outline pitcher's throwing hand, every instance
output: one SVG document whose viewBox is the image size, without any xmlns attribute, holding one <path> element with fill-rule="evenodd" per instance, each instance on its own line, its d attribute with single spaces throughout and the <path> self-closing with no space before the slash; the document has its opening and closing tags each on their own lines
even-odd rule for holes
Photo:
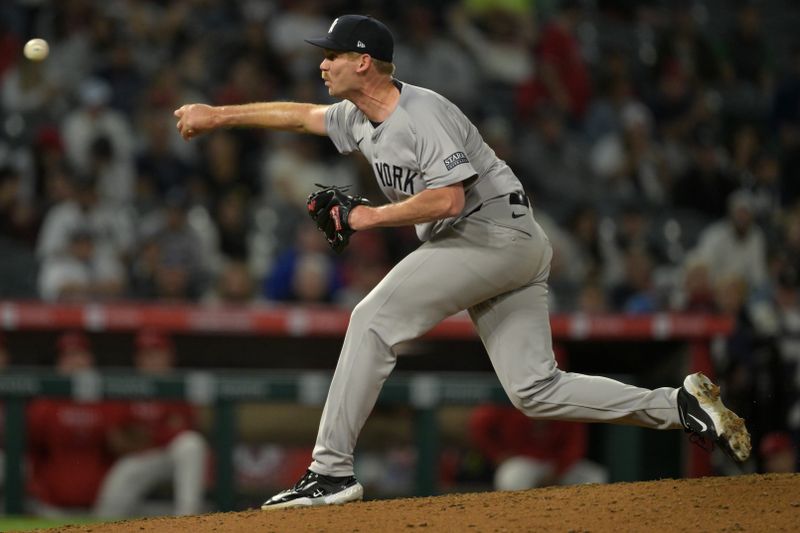
<svg viewBox="0 0 800 533">
<path fill-rule="evenodd" d="M 182 137 L 187 140 L 200 134 L 215 128 L 213 108 L 205 104 L 188 104 L 182 106 L 173 113 L 178 119 L 177 128 Z"/>
</svg>

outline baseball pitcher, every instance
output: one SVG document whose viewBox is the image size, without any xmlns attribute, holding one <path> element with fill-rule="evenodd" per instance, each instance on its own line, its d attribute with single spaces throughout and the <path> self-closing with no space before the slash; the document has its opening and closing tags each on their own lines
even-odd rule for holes
<svg viewBox="0 0 800 533">
<path fill-rule="evenodd" d="M 326 36 L 306 41 L 323 49 L 320 73 L 330 94 L 343 100 L 333 105 L 279 102 L 213 107 L 201 104 L 184 105 L 175 112 L 179 132 L 186 140 L 216 128 L 252 126 L 328 136 L 341 153 L 359 152 L 369 161 L 378 184 L 391 203 L 375 207 L 341 189 L 326 188 L 310 196 L 307 209 L 335 251 L 344 249 L 352 232 L 383 226 L 415 225 L 422 245 L 397 264 L 354 310 L 327 398 L 309 471 L 294 486 L 265 501 L 263 509 L 345 503 L 363 498 L 363 489 L 354 476 L 353 455 L 357 437 L 396 361 L 393 346 L 424 334 L 443 319 L 466 308 L 478 331 L 497 374 L 513 405 L 530 417 L 627 424 L 660 429 L 680 428 L 715 442 L 739 462 L 750 454 L 750 438 L 743 421 L 720 402 L 719 389 L 700 373 L 686 377 L 681 388 L 642 389 L 604 378 L 559 371 L 553 356 L 547 304 L 547 285 L 552 249 L 514 172 L 486 145 L 475 126 L 456 106 L 434 91 L 403 83 L 394 77 L 393 38 L 386 25 L 369 16 L 345 15 L 333 21 Z"/>
</svg>

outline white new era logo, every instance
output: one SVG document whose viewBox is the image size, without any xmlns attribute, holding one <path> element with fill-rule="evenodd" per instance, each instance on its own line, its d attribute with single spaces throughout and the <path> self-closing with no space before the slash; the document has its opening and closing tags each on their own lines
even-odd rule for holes
<svg viewBox="0 0 800 533">
<path fill-rule="evenodd" d="M 363 42 L 359 40 L 358 42 L 357 40 L 357 47 L 360 48 L 364 48 L 366 47 L 364 43 Z"/>
<path fill-rule="evenodd" d="M 328 33 L 331 33 L 333 30 L 338 21 L 338 18 L 336 18 L 333 22 L 329 28 Z"/>
</svg>

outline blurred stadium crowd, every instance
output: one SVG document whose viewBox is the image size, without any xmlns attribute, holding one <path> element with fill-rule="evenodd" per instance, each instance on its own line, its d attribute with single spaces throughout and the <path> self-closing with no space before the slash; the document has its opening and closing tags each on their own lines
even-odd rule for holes
<svg viewBox="0 0 800 533">
<path fill-rule="evenodd" d="M 371 169 L 358 157 L 340 157 L 327 139 L 251 130 L 224 130 L 186 144 L 177 134 L 172 110 L 190 101 L 224 105 L 269 100 L 330 101 L 319 76 L 320 52 L 302 39 L 326 32 L 334 15 L 351 12 L 369 13 L 387 22 L 395 33 L 397 79 L 437 90 L 466 111 L 501 158 L 509 162 L 525 186 L 555 249 L 551 281 L 554 311 L 645 313 L 674 310 L 725 313 L 737 318 L 737 333 L 715 349 L 730 391 L 744 399 L 733 407 L 747 418 L 760 417 L 766 430 L 800 428 L 800 402 L 795 406 L 800 335 L 800 42 L 795 35 L 800 5 L 790 0 L 735 2 L 720 0 L 439 0 L 435 1 L 255 0 L 15 0 L 0 4 L 0 297 L 68 301 L 147 300 L 251 304 L 286 301 L 353 306 L 396 261 L 418 244 L 407 228 L 359 233 L 345 255 L 335 257 L 305 215 L 305 199 L 316 183 L 349 185 L 380 203 Z M 22 59 L 22 44 L 35 35 L 49 40 L 52 55 L 40 64 Z"/>
</svg>

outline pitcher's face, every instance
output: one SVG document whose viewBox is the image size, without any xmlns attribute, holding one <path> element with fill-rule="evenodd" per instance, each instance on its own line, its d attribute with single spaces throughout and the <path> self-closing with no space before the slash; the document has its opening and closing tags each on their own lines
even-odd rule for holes
<svg viewBox="0 0 800 533">
<path fill-rule="evenodd" d="M 340 52 L 326 49 L 324 53 L 324 58 L 320 65 L 321 74 L 330 95 L 341 98 L 358 88 L 359 81 L 357 73 L 360 62 L 360 56 L 356 54 L 344 52 Z"/>
</svg>

